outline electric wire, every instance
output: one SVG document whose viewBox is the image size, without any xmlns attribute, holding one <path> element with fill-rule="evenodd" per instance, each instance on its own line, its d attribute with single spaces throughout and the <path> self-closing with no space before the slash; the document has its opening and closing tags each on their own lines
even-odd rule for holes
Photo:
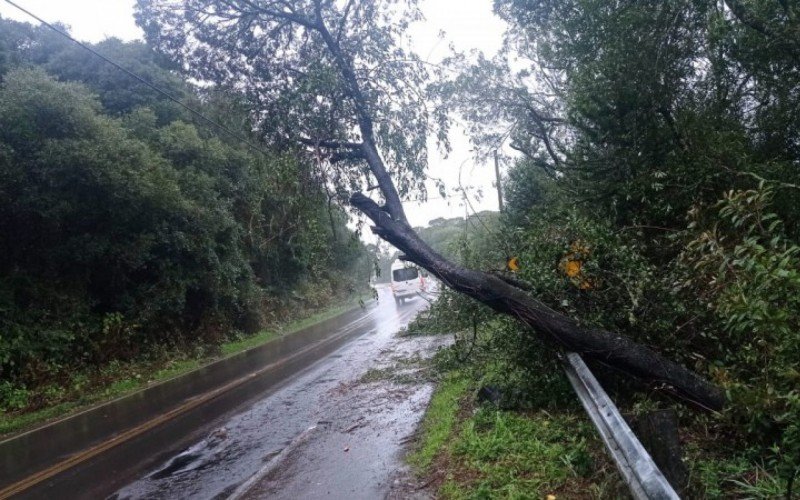
<svg viewBox="0 0 800 500">
<path fill-rule="evenodd" d="M 139 75 L 93 49 L 84 43 L 76 39 L 67 33 L 11 0 L 3 0 L 8 4 L 29 16 L 48 28 L 119 70 L 123 72 L 140 83 L 150 88 L 186 110 L 206 123 L 211 125 L 226 134 L 256 151 L 268 156 L 268 152 L 257 145 L 239 135 L 223 125 L 209 118 L 186 104 L 169 92 L 155 85 Z"/>
</svg>

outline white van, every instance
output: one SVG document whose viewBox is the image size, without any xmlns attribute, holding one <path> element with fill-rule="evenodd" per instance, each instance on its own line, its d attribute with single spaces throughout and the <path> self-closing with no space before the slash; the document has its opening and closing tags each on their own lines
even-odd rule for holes
<svg viewBox="0 0 800 500">
<path fill-rule="evenodd" d="M 396 303 L 399 304 L 407 298 L 415 296 L 426 291 L 426 285 L 424 277 L 417 267 L 402 261 L 396 260 L 391 267 L 391 289 Z"/>
</svg>

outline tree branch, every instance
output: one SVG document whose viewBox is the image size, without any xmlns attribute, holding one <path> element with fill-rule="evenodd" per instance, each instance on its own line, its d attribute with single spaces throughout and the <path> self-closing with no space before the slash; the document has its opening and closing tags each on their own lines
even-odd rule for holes
<svg viewBox="0 0 800 500">
<path fill-rule="evenodd" d="M 244 3 L 256 11 L 271 17 L 292 22 L 309 29 L 314 29 L 314 23 L 308 18 L 291 11 L 275 10 L 257 4 L 249 0 L 243 0 Z"/>
<path fill-rule="evenodd" d="M 354 104 L 356 112 L 358 125 L 362 136 L 363 144 L 362 149 L 364 157 L 379 185 L 386 202 L 386 209 L 393 218 L 408 225 L 407 219 L 397 190 L 380 156 L 375 142 L 372 119 L 368 107 L 367 101 L 362 92 L 351 64 L 347 61 L 339 44 L 332 36 L 325 25 L 321 11 L 321 4 L 316 0 L 316 28 L 321 35 L 328 49 L 332 54 L 343 79 L 348 93 Z"/>
<path fill-rule="evenodd" d="M 328 149 L 344 149 L 359 150 L 363 148 L 363 143 L 332 140 L 317 140 L 303 137 L 299 137 L 297 141 L 307 146 L 320 147 Z"/>
<path fill-rule="evenodd" d="M 775 35 L 767 26 L 749 12 L 744 5 L 743 5 L 737 0 L 724 0 L 725 3 L 736 18 L 745 25 L 767 37 L 774 37 Z"/>
<path fill-rule="evenodd" d="M 601 330 L 581 327 L 573 320 L 550 309 L 521 290 L 492 275 L 464 268 L 448 261 L 425 244 L 410 227 L 391 218 L 374 201 L 360 193 L 351 196 L 351 204 L 370 218 L 374 224 L 373 232 L 396 247 L 410 259 L 433 274 L 454 290 L 476 299 L 499 312 L 515 316 L 546 340 L 566 349 L 607 364 L 648 383 L 657 388 L 675 394 L 699 407 L 711 410 L 720 410 L 724 406 L 725 397 L 722 391 L 686 368 L 666 359 L 651 349 L 636 343 L 624 336 Z"/>
</svg>

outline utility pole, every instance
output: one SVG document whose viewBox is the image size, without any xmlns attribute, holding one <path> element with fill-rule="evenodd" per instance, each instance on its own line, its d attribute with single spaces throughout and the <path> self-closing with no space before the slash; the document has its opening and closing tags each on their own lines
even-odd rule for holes
<svg viewBox="0 0 800 500">
<path fill-rule="evenodd" d="M 497 150 L 495 148 L 494 153 L 494 164 L 496 176 L 496 184 L 498 197 L 499 209 L 500 212 L 503 212 L 504 208 L 503 203 L 503 197 L 502 192 L 501 179 L 499 167 L 498 156 Z"/>
</svg>

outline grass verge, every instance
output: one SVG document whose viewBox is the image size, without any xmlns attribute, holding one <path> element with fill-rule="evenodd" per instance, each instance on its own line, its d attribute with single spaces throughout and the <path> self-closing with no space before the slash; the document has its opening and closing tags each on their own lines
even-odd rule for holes
<svg viewBox="0 0 800 500">
<path fill-rule="evenodd" d="M 175 352 L 155 360 L 147 359 L 123 363 L 113 362 L 94 373 L 79 373 L 73 376 L 68 387 L 46 387 L 40 397 L 56 401 L 33 411 L 7 412 L 0 414 L 0 438 L 4 438 L 56 419 L 65 417 L 92 406 L 121 397 L 149 386 L 183 375 L 215 361 L 236 355 L 244 351 L 267 343 L 279 337 L 293 333 L 309 326 L 332 318 L 358 305 L 366 297 L 355 297 L 347 301 L 250 336 L 241 337 L 221 344 L 213 355 L 204 350 L 199 350 L 195 353 Z"/>
<path fill-rule="evenodd" d="M 433 485 L 439 497 L 449 499 L 507 498 L 512 499 L 545 498 L 552 494 L 557 498 L 625 498 L 626 494 L 622 483 L 588 420 L 580 413 L 569 411 L 555 413 L 542 410 L 521 412 L 502 410 L 492 406 L 474 406 L 472 388 L 467 376 L 450 371 L 436 390 L 422 424 L 419 442 L 408 458 L 409 463 Z"/>
<path fill-rule="evenodd" d="M 443 449 L 453 434 L 461 401 L 467 394 L 469 385 L 467 379 L 456 372 L 452 372 L 443 379 L 432 398 L 421 426 L 421 438 L 417 447 L 408 457 L 408 462 L 419 471 L 425 471 L 429 469 L 439 450 Z"/>
<path fill-rule="evenodd" d="M 422 478 L 421 483 L 430 485 L 439 499 L 490 499 L 572 498 L 585 499 L 630 498 L 628 491 L 592 425 L 577 405 L 563 409 L 505 410 L 486 404 L 475 404 L 475 376 L 468 371 L 446 371 L 432 398 L 420 428 L 418 441 L 406 460 Z M 788 484 L 765 464 L 744 455 L 725 451 L 722 437 L 699 432 L 697 425 L 690 425 L 682 435 L 685 462 L 689 470 L 689 484 L 684 492 L 688 498 L 707 499 L 744 498 L 761 499 L 786 498 Z"/>
</svg>

